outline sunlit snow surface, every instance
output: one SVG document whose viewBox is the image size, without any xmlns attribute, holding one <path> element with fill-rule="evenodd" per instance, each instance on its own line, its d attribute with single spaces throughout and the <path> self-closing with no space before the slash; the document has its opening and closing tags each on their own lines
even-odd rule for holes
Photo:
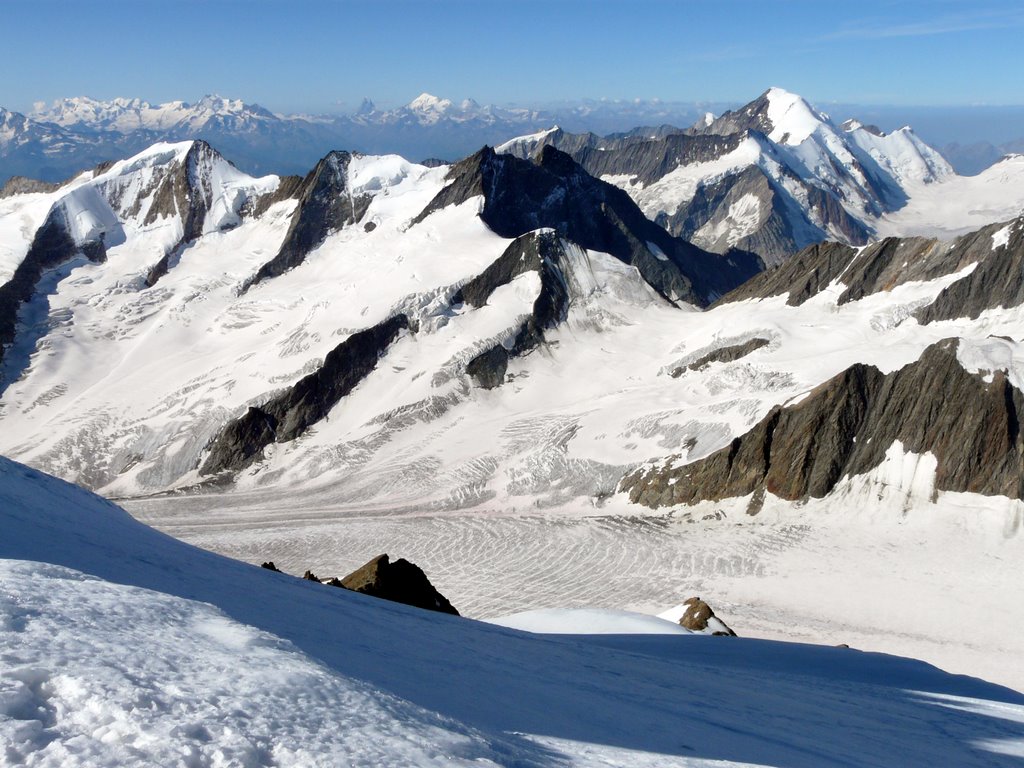
<svg viewBox="0 0 1024 768">
<path fill-rule="evenodd" d="M 933 184 L 915 182 L 909 186 L 910 200 L 906 206 L 884 216 L 877 225 L 879 236 L 907 236 L 914 235 L 948 237 L 968 232 L 990 223 L 1011 219 L 1024 213 L 1024 155 L 1011 155 L 974 176 L 967 177 L 953 176 Z"/>
<path fill-rule="evenodd" d="M 904 765 L 1010 766 L 1024 747 L 1024 696 L 977 680 L 948 675 L 919 662 L 849 649 L 691 635 L 581 634 L 540 636 L 388 603 L 235 562 L 183 544 L 142 526 L 109 502 L 0 458 L 0 742 L 4 763 L 39 765 L 475 765 L 764 766 L 891 765 L 895 754 Z M 577 617 L 576 632 L 586 628 L 586 615 Z"/>
<path fill-rule="evenodd" d="M 1024 670 L 1010 661 L 1024 654 L 1023 609 L 1017 595 L 1021 504 L 1004 500 L 943 494 L 932 504 L 926 458 L 893 459 L 878 477 L 853 479 L 827 499 L 800 506 L 770 500 L 756 519 L 745 515 L 746 500 L 655 514 L 628 504 L 615 488 L 628 469 L 678 453 L 684 462 L 708 455 L 748 429 L 776 405 L 794 402 L 823 381 L 859 361 L 890 372 L 917 359 L 929 343 L 961 336 L 960 360 L 970 370 L 1007 370 L 1012 382 L 1024 382 L 1024 309 L 988 311 L 979 318 L 919 326 L 911 315 L 964 273 L 906 285 L 839 307 L 840 282 L 798 308 L 779 298 L 724 305 L 707 312 L 667 305 L 627 266 L 605 254 L 570 248 L 567 259 L 574 300 L 565 323 L 547 334 L 547 345 L 510 363 L 507 381 L 496 390 L 481 390 L 464 373 L 469 359 L 514 337 L 540 289 L 537 273 L 522 274 L 478 309 L 450 303 L 457 287 L 486 269 L 509 245 L 480 222 L 478 198 L 409 224 L 443 185 L 445 172 L 387 158 L 359 158 L 350 167 L 350 186 L 375 195 L 365 217 L 377 227 L 351 226 L 331 235 L 300 267 L 242 292 L 240 287 L 279 249 L 295 202 L 285 201 L 233 228 L 204 234 L 153 288 L 142 278 L 182 230 L 176 216 L 143 226 L 143 213 L 120 216 L 125 242 L 111 246 L 105 264 L 82 264 L 53 276 L 54 294 L 30 303 L 22 317 L 31 330 L 5 360 L 6 387 L 0 400 L 0 452 L 118 497 L 190 488 L 208 444 L 225 423 L 311 373 L 344 338 L 401 310 L 417 320 L 418 330 L 399 337 L 370 376 L 301 439 L 275 446 L 225 494 L 171 496 L 125 502 L 135 515 L 188 541 L 256 563 L 271 559 L 290 572 L 342 575 L 383 551 L 419 562 L 462 612 L 481 619 L 535 609 L 581 606 L 658 613 L 692 595 L 704 597 L 739 635 L 793 638 L 897 652 L 1024 689 Z M 57 194 L 0 200 L 2 232 L 12 234 L 0 267 L 14 269 Z M 187 145 L 163 145 L 106 171 L 103 182 L 139 191 L 155 163 L 187 153 Z M 758 337 L 770 343 L 739 360 L 689 370 L 687 366 L 716 349 Z M 277 179 L 251 179 L 219 167 L 224 212 L 233 211 L 238 188 L 274 189 Z M 959 608 L 986 615 L 984 631 L 950 622 Z"/>
</svg>

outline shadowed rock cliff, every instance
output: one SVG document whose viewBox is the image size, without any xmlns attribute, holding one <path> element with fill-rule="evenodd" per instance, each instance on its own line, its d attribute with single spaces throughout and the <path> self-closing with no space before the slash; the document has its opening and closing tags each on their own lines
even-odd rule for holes
<svg viewBox="0 0 1024 768">
<path fill-rule="evenodd" d="M 984 309 L 1000 306 L 1014 306 L 1024 301 L 1024 245 L 1019 218 L 1015 223 L 990 225 L 950 241 L 922 238 L 887 238 L 859 249 L 832 242 L 811 245 L 779 266 L 761 273 L 721 299 L 723 303 L 788 294 L 787 304 L 798 307 L 837 280 L 844 288 L 836 303 L 843 304 L 914 281 L 927 281 L 958 272 L 973 264 L 979 264 L 976 269 L 944 290 L 933 305 L 918 314 L 922 322 L 966 316 L 977 317 Z M 1008 242 L 996 248 L 993 237 L 1005 229 Z"/>
<path fill-rule="evenodd" d="M 491 229 L 503 237 L 515 237 L 540 228 L 552 228 L 584 248 L 606 252 L 637 268 L 646 281 L 664 296 L 702 305 L 736 286 L 764 267 L 755 255 L 737 250 L 722 256 L 710 253 L 668 234 L 664 229 L 646 218 L 627 193 L 590 175 L 567 155 L 547 145 L 535 163 L 504 154 L 498 156 L 489 146 L 452 167 L 447 184 L 413 222 L 420 222 L 435 211 L 482 196 L 484 200 L 480 216 Z"/>
<path fill-rule="evenodd" d="M 298 204 L 292 216 L 291 223 L 278 253 L 258 270 L 248 287 L 269 278 L 278 276 L 302 263 L 308 254 L 322 243 L 330 233 L 358 222 L 365 213 L 371 199 L 368 195 L 352 196 L 348 183 L 348 168 L 353 156 L 348 152 L 333 151 L 323 158 L 311 172 L 298 184 L 291 180 L 283 186 L 281 194 L 298 197 Z M 268 199 L 267 207 L 277 200 Z"/>
<path fill-rule="evenodd" d="M 570 298 L 566 247 L 571 247 L 558 235 L 550 230 L 529 233 L 517 238 L 508 246 L 501 256 L 479 275 L 461 288 L 451 299 L 454 304 L 464 303 L 474 307 L 484 306 L 494 291 L 524 273 L 537 271 L 541 279 L 541 289 L 534 303 L 530 317 L 522 325 L 511 347 L 507 349 L 500 344 L 482 353 L 468 363 L 466 371 L 481 387 L 489 389 L 499 386 L 503 382 L 508 360 L 535 347 L 543 341 L 545 329 L 553 327 L 566 318 L 568 311 Z"/>
</svg>

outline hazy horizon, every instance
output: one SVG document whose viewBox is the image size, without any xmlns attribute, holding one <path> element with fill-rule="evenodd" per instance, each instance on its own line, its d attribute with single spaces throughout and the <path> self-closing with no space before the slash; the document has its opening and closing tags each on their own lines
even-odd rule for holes
<svg viewBox="0 0 1024 768">
<path fill-rule="evenodd" d="M 925 140 L 935 145 L 989 143 L 998 145 L 1024 138 L 1024 105 L 899 105 L 818 101 L 808 98 L 812 105 L 838 122 L 853 118 L 865 123 L 874 124 L 887 132 L 909 125 Z M 587 106 L 608 110 L 608 116 L 601 120 L 595 117 L 593 127 L 583 120 L 565 127 L 571 130 L 619 131 L 637 127 L 645 122 L 630 122 L 629 118 L 660 117 L 669 122 L 676 116 L 677 127 L 687 127 L 704 109 L 719 114 L 728 109 L 735 109 L 755 99 L 768 88 L 770 83 L 752 93 L 742 101 L 711 100 L 625 99 L 593 99 L 587 98 L 511 103 L 501 103 L 490 99 L 428 90 L 423 92 L 458 104 L 465 99 L 472 99 L 483 106 L 491 105 L 504 108 L 522 108 L 553 112 Z M 292 111 L 275 109 L 272 105 L 235 93 L 207 93 L 198 95 L 184 94 L 170 100 L 194 104 L 208 94 L 238 100 L 268 109 L 276 114 L 288 116 L 299 115 L 337 116 L 353 114 L 362 103 L 338 105 L 333 109 L 321 112 L 310 109 Z M 135 93 L 124 93 L 105 99 L 84 93 L 63 96 L 68 99 L 83 97 L 106 101 L 116 98 L 138 98 L 155 106 L 161 102 Z M 0 102 L 0 107 L 29 114 L 36 110 L 50 107 L 55 101 L 38 100 L 25 110 Z M 362 98 L 369 98 L 380 111 L 405 106 L 409 101 L 398 104 L 379 102 L 369 94 Z"/>
</svg>

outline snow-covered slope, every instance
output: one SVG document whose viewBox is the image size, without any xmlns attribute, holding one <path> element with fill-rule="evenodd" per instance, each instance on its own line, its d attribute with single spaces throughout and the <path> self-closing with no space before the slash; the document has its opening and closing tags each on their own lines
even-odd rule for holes
<svg viewBox="0 0 1024 768">
<path fill-rule="evenodd" d="M 0 670 L 0 728 L 7 762 L 38 765 L 267 764 L 283 765 L 619 765 L 623 766 L 828 765 L 889 766 L 896 751 L 904 764 L 1014 765 L 1024 747 L 1024 696 L 971 678 L 950 676 L 919 662 L 847 649 L 695 636 L 589 635 L 543 637 L 393 604 L 275 573 L 197 550 L 144 527 L 107 501 L 0 458 L 0 631 L 5 661 Z"/>
<path fill-rule="evenodd" d="M 773 264 L 806 246 L 829 238 L 857 246 L 886 235 L 952 235 L 1018 215 L 1024 208 L 1024 176 L 1013 160 L 1004 161 L 977 177 L 959 177 L 937 151 L 922 142 L 908 126 L 887 134 L 853 120 L 838 125 L 797 95 L 773 87 L 747 106 L 664 137 L 571 135 L 555 129 L 510 141 L 501 148 L 519 156 L 529 156 L 546 143 L 566 150 L 591 172 L 623 187 L 650 217 L 703 247 L 718 250 L 736 246 L 751 249 Z"/>
<path fill-rule="evenodd" d="M 396 158 L 331 153 L 304 180 L 254 179 L 241 174 L 202 142 L 159 146 L 46 194 L 16 195 L 5 201 L 6 221 L 16 230 L 1 265 L 13 277 L 0 290 L 4 377 L 3 450 L 108 493 L 136 495 L 208 481 L 218 468 L 241 468 L 232 451 L 260 451 L 258 466 L 241 473 L 240 485 L 346 485 L 340 497 L 461 506 L 494 495 L 484 487 L 501 473 L 474 454 L 425 488 L 390 468 L 403 450 L 418 445 L 407 469 L 417 475 L 436 451 L 459 456 L 444 425 L 455 417 L 471 454 L 480 415 L 496 397 L 478 384 L 499 366 L 498 383 L 546 354 L 545 333 L 593 334 L 631 325 L 646 315 L 687 315 L 668 298 L 705 301 L 736 285 L 757 267 L 747 256 L 722 259 L 674 239 L 643 217 L 626 195 L 589 177 L 559 152 L 543 166 L 484 154 L 466 160 L 446 181 L 446 168 L 430 169 Z M 279 402 L 280 436 L 250 449 L 238 435 L 251 405 L 264 410 Z M 544 239 L 543 255 L 524 272 L 518 251 L 505 253 L 517 235 L 549 224 L 614 256 L 537 232 L 516 248 Z M 332 388 L 322 367 L 347 376 L 359 358 L 362 372 L 334 396 L 312 406 L 302 387 Z M 361 347 L 366 331 L 398 323 L 369 349 Z M 620 469 L 594 466 L 613 485 Z M 539 482 L 513 472 L 502 483 Z M 337 453 L 341 444 L 351 445 L 350 463 Z M 533 452 L 525 443 L 512 452 Z"/>
<path fill-rule="evenodd" d="M 1010 155 L 974 176 L 945 176 L 940 184 L 928 184 L 914 179 L 907 186 L 908 201 L 906 205 L 881 217 L 876 226 L 878 236 L 907 236 L 946 237 L 963 234 L 991 223 L 1015 218 L 1024 212 L 1024 155 Z"/>
</svg>

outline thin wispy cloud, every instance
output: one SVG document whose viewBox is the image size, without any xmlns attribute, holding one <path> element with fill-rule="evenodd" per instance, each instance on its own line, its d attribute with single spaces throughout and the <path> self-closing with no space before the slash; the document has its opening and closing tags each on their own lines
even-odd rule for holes
<svg viewBox="0 0 1024 768">
<path fill-rule="evenodd" d="M 887 23 L 883 20 L 848 26 L 822 37 L 825 40 L 848 39 L 876 39 L 922 37 L 963 33 L 1012 27 L 1024 27 L 1024 12 L 1015 11 L 1002 13 L 981 13 L 952 15 L 915 22 L 896 24 Z"/>
</svg>

